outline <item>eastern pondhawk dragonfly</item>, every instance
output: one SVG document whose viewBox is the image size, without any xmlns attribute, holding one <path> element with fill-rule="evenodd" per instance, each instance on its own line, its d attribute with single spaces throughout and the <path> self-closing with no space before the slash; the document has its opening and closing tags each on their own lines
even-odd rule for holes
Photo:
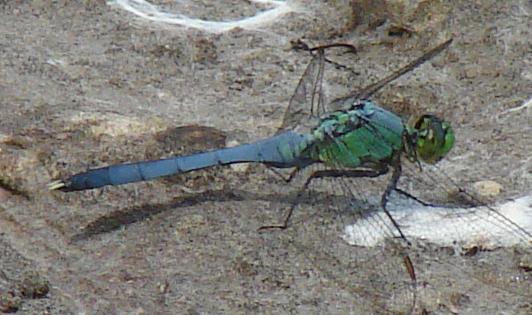
<svg viewBox="0 0 532 315">
<path fill-rule="evenodd" d="M 453 130 L 449 123 L 433 115 L 425 114 L 406 123 L 398 115 L 379 106 L 368 98 L 380 88 L 444 50 L 452 41 L 448 40 L 434 48 L 392 75 L 353 94 L 335 100 L 328 104 L 323 101 L 321 89 L 325 64 L 324 47 L 313 49 L 314 57 L 307 67 L 288 106 L 279 132 L 272 137 L 249 144 L 188 155 L 158 160 L 114 165 L 87 171 L 50 184 L 49 189 L 69 192 L 149 180 L 165 176 L 193 171 L 214 166 L 238 163 L 261 163 L 271 167 L 283 169 L 295 169 L 287 181 L 304 170 L 313 170 L 300 187 L 299 196 L 289 209 L 281 224 L 265 226 L 261 228 L 284 228 L 288 226 L 297 202 L 313 183 L 328 179 L 334 182 L 342 198 L 335 198 L 335 207 L 354 211 L 357 218 L 369 222 L 377 229 L 384 225 L 388 230 L 387 234 L 398 243 L 406 245 L 408 241 L 389 208 L 390 197 L 394 193 L 430 207 L 435 205 L 425 201 L 398 187 L 399 180 L 406 171 L 408 177 L 422 169 L 428 171 L 424 182 L 430 185 L 438 184 L 430 175 L 430 166 L 444 158 L 454 145 L 455 138 Z M 532 235 L 487 205 L 484 210 L 492 216 L 498 225 L 514 234 L 520 240 L 526 243 L 532 239 Z M 389 175 L 379 200 L 366 197 L 361 187 L 352 181 L 362 178 L 378 178 Z M 408 255 L 402 254 L 411 278 L 415 279 L 413 268 Z M 362 206 L 359 201 L 371 204 L 369 211 L 352 210 Z M 386 299 L 386 294 L 393 294 L 387 289 L 382 289 L 380 299 Z M 378 208 L 385 214 L 384 218 L 373 214 Z M 331 112 L 329 108 L 341 108 Z"/>
</svg>

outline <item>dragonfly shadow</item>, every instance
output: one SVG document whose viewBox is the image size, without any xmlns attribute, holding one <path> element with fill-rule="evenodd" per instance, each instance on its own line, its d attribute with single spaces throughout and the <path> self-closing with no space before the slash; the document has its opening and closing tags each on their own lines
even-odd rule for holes
<svg viewBox="0 0 532 315">
<path fill-rule="evenodd" d="M 333 197 L 327 194 L 312 192 L 312 198 L 300 198 L 297 193 L 293 193 L 280 195 L 278 193 L 272 194 L 261 194 L 240 190 L 214 190 L 178 197 L 167 203 L 148 203 L 134 207 L 119 209 L 107 215 L 100 217 L 84 226 L 81 232 L 72 236 L 71 241 L 76 242 L 87 240 L 101 234 L 108 233 L 122 228 L 134 223 L 142 221 L 163 212 L 179 208 L 188 207 L 207 202 L 250 201 L 269 201 L 275 203 L 281 202 L 288 204 L 296 202 L 299 204 L 320 205 L 321 204 L 326 205 L 330 203 L 332 198 L 342 198 L 340 197 Z"/>
</svg>

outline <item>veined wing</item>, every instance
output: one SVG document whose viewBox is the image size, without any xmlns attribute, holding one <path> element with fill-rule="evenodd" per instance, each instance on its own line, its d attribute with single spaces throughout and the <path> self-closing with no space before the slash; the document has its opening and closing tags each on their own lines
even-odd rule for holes
<svg viewBox="0 0 532 315">
<path fill-rule="evenodd" d="M 324 115 L 329 111 L 324 90 L 323 80 L 325 65 L 326 62 L 332 62 L 325 57 L 325 50 L 333 48 L 345 48 L 352 52 L 356 53 L 355 47 L 349 44 L 337 43 L 309 48 L 304 42 L 298 41 L 292 45 L 296 48 L 310 52 L 312 58 L 305 69 L 291 98 L 288 106 L 283 116 L 283 121 L 278 132 L 289 130 L 304 129 L 306 132 L 316 125 L 320 117 Z"/>
<path fill-rule="evenodd" d="M 300 79 L 283 117 L 283 121 L 278 131 L 294 130 L 298 127 L 302 127 L 307 130 L 316 125 L 319 118 L 329 112 L 330 108 L 339 109 L 346 109 L 352 106 L 357 100 L 366 99 L 370 97 L 384 86 L 421 65 L 441 52 L 451 44 L 453 38 L 451 38 L 426 52 L 421 56 L 387 77 L 380 80 L 361 89 L 357 89 L 352 93 L 346 96 L 338 98 L 327 104 L 323 83 L 325 64 L 327 61 L 325 55 L 325 50 L 336 47 L 355 49 L 354 47 L 346 44 L 335 44 L 320 46 L 313 48 L 309 48 L 305 45 L 303 49 L 309 51 L 313 56 Z"/>
<path fill-rule="evenodd" d="M 334 100 L 330 103 L 330 107 L 335 108 L 349 108 L 356 100 L 367 99 L 386 85 L 423 64 L 437 55 L 447 48 L 452 42 L 452 37 L 444 42 L 429 50 L 419 57 L 388 76 L 380 80 L 361 89 L 356 90 L 352 93 Z"/>
<path fill-rule="evenodd" d="M 325 97 L 322 88 L 323 73 L 325 60 L 324 51 L 319 49 L 313 57 L 307 66 L 291 98 L 288 106 L 283 117 L 283 121 L 279 131 L 294 130 L 301 124 L 306 122 L 306 129 L 310 128 L 312 124 L 316 125 L 317 119 L 324 111 Z"/>
<path fill-rule="evenodd" d="M 422 164 L 422 170 L 410 163 L 404 163 L 403 174 L 398 193 L 403 196 L 410 195 L 409 200 L 415 202 L 408 207 L 419 211 L 415 214 L 426 220 L 441 221 L 442 225 L 448 224 L 445 231 L 441 229 L 433 230 L 431 234 L 424 237 L 421 228 L 417 237 L 428 239 L 435 243 L 444 244 L 450 242 L 457 244 L 462 243 L 464 248 L 471 250 L 490 250 L 495 248 L 515 245 L 529 247 L 532 243 L 532 222 L 531 217 L 532 209 L 527 203 L 519 204 L 526 199 L 508 201 L 506 205 L 491 206 L 476 193 L 470 189 L 460 186 L 436 165 Z"/>
</svg>

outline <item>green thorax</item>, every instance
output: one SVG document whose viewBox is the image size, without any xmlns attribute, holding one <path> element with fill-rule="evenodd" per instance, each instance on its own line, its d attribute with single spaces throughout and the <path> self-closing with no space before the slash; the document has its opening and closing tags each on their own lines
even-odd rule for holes
<svg viewBox="0 0 532 315">
<path fill-rule="evenodd" d="M 321 120 L 319 125 L 306 135 L 298 150 L 298 156 L 314 162 L 320 162 L 333 167 L 344 167 L 348 168 L 381 166 L 388 163 L 399 154 L 404 153 L 409 160 L 413 162 L 422 161 L 426 163 L 433 164 L 444 158 L 452 148 L 455 140 L 454 133 L 449 123 L 429 114 L 423 115 L 406 125 L 399 116 L 376 105 L 372 101 L 364 100 L 352 106 L 349 110 L 337 111 L 330 114 Z"/>
<path fill-rule="evenodd" d="M 389 162 L 396 153 L 403 151 L 403 139 L 405 127 L 400 117 L 379 107 L 370 101 L 363 101 L 346 110 L 334 112 L 322 119 L 319 125 L 311 131 L 312 140 L 304 153 L 312 159 L 334 167 L 344 167 L 351 168 L 374 165 Z"/>
</svg>

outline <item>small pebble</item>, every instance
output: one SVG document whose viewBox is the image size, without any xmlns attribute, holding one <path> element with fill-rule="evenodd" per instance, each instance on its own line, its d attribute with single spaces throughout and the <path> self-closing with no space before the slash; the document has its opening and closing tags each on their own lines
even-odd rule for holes
<svg viewBox="0 0 532 315">
<path fill-rule="evenodd" d="M 503 188 L 504 187 L 500 184 L 494 181 L 489 180 L 485 180 L 483 181 L 479 181 L 473 184 L 473 187 L 476 193 L 481 196 L 486 197 L 494 197 L 498 195 L 502 192 Z"/>
</svg>

